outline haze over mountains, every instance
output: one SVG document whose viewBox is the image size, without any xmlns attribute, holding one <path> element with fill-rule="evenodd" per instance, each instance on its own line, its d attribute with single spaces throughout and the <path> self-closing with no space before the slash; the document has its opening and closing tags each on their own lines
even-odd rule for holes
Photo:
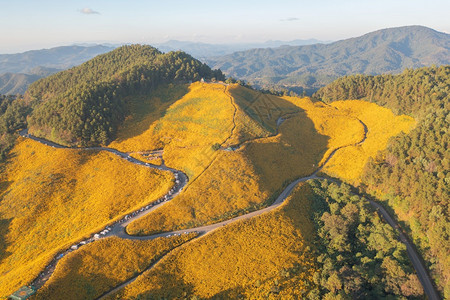
<svg viewBox="0 0 450 300">
<path fill-rule="evenodd" d="M 314 91 L 324 86 L 340 76 L 362 73 L 372 75 L 387 73 L 400 73 L 406 68 L 450 64 L 450 35 L 422 26 L 406 26 L 375 31 L 359 37 L 347 39 L 327 44 L 317 40 L 270 41 L 263 43 L 233 44 L 209 44 L 175 40 L 153 45 L 163 52 L 182 50 L 203 61 L 213 68 L 220 68 L 226 75 L 247 81 L 255 86 L 264 88 L 283 87 L 297 91 Z M 30 51 L 16 54 L 0 54 L 0 94 L 24 93 L 29 84 L 40 78 L 82 63 L 96 56 L 114 50 L 115 45 L 77 45 Z"/>
<path fill-rule="evenodd" d="M 369 33 L 365 35 L 328 44 L 319 44 L 303 46 L 291 46 L 263 49 L 254 49 L 214 58 L 207 59 L 207 63 L 214 68 L 219 68 L 227 75 L 248 81 L 252 84 L 263 87 L 268 87 L 276 85 L 314 89 L 325 85 L 340 76 L 360 73 L 372 75 L 386 73 L 400 73 L 406 68 L 414 68 L 426 66 L 450 64 L 450 35 L 422 26 L 407 26 L 404 27 L 385 29 Z"/>
<path fill-rule="evenodd" d="M 309 39 L 305 40 L 299 39 L 288 41 L 272 40 L 261 43 L 252 43 L 230 44 L 214 44 L 184 41 L 171 40 L 164 43 L 154 45 L 159 49 L 164 52 L 181 50 L 197 58 L 205 58 L 230 54 L 234 52 L 258 48 L 264 48 L 286 46 L 294 46 L 309 45 L 321 43 L 328 43 L 331 41 L 323 41 L 315 39 Z"/>
</svg>

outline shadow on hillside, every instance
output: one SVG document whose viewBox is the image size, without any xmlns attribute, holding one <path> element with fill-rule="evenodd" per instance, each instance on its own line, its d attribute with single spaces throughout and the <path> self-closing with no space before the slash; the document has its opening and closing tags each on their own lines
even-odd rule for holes
<svg viewBox="0 0 450 300">
<path fill-rule="evenodd" d="M 284 116 L 284 121 L 279 127 L 278 136 L 253 142 L 249 141 L 242 151 L 258 175 L 260 187 L 267 191 L 275 197 L 286 185 L 298 178 L 310 175 L 316 170 L 327 149 L 329 137 L 318 133 L 312 120 L 307 116 L 306 112 L 292 103 L 280 97 L 265 95 L 241 88 L 239 94 L 234 95 L 237 103 L 243 111 L 274 135 L 277 133 L 277 118 Z"/>
<path fill-rule="evenodd" d="M 6 219 L 1 218 L 1 214 L 0 217 L 0 263 L 5 259 L 13 253 L 7 252 L 6 251 L 8 244 L 6 240 L 6 237 L 8 233 L 10 224 L 11 224 L 12 220 L 12 218 Z M 14 182 L 11 181 L 2 181 L 4 182 L 0 182 L 0 201 L 1 203 L 4 197 L 4 194 L 12 183 Z"/>
<path fill-rule="evenodd" d="M 136 95 L 127 97 L 125 101 L 127 106 L 127 115 L 126 119 L 119 128 L 115 141 L 120 142 L 140 135 L 147 131 L 153 123 L 157 121 L 166 114 L 168 108 L 174 103 L 186 95 L 189 91 L 189 84 L 169 84 L 158 87 L 147 95 Z M 155 103 L 155 98 L 160 98 L 162 108 L 159 114 L 154 116 L 154 118 L 148 116 L 152 114 L 156 114 L 159 108 L 157 107 L 158 103 Z"/>
<path fill-rule="evenodd" d="M 154 280 L 152 285 L 154 288 L 141 293 L 133 297 L 132 299 L 203 299 L 195 296 L 194 286 L 181 279 L 176 275 L 170 274 L 171 278 L 167 277 L 153 275 Z"/>
<path fill-rule="evenodd" d="M 71 297 L 74 299 L 95 299 L 99 296 L 95 285 L 104 284 L 110 280 L 106 275 L 99 272 L 92 272 L 86 276 L 82 276 L 80 273 L 88 267 L 83 265 L 83 256 L 78 252 L 69 254 L 71 255 L 66 258 L 67 268 L 63 271 L 66 271 L 64 276 L 54 276 L 51 285 L 49 285 L 47 289 L 43 289 L 38 292 L 39 298 L 45 299 L 50 298 L 63 298 L 67 295 L 67 291 L 71 291 Z M 96 261 L 103 266 L 105 259 L 99 256 L 93 255 Z M 72 287 L 74 283 L 77 283 L 74 288 Z"/>
<path fill-rule="evenodd" d="M 12 218 L 8 219 L 2 219 L 0 215 L 0 264 L 8 257 L 13 253 L 11 253 L 6 251 L 8 244 L 6 240 L 6 237 L 8 233 L 10 224 L 11 224 L 12 220 Z"/>
<path fill-rule="evenodd" d="M 251 118 L 262 126 L 266 130 L 273 134 L 277 132 L 277 121 L 279 117 L 302 111 L 302 109 L 283 99 L 275 96 L 266 94 L 246 88 L 240 88 L 236 89 L 231 89 L 230 92 L 239 108 L 247 114 Z"/>
<path fill-rule="evenodd" d="M 280 298 L 279 294 L 283 287 L 278 283 L 278 278 L 280 281 L 289 280 L 288 278 L 282 278 L 280 275 L 280 278 L 273 277 L 262 280 L 254 280 L 254 283 L 248 286 L 243 287 L 239 286 L 222 291 L 218 293 L 211 297 L 211 299 L 242 299 L 246 298 L 246 289 L 247 293 L 253 289 L 257 291 L 261 286 L 263 286 L 264 294 L 261 293 L 261 288 L 259 290 L 260 294 L 256 298 L 262 298 L 271 299 L 273 298 L 278 299 Z"/>
</svg>

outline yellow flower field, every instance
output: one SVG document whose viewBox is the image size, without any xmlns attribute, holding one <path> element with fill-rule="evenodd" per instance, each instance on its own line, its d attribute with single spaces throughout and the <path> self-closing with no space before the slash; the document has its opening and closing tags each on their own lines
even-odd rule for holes
<svg viewBox="0 0 450 300">
<path fill-rule="evenodd" d="M 169 85 L 156 89 L 151 96 L 137 96 L 126 99 L 130 113 L 110 146 L 144 161 L 159 164 L 163 163 L 187 173 L 189 181 L 183 192 L 168 203 L 131 224 L 127 229 L 129 233 L 141 235 L 214 223 L 266 206 L 279 194 L 285 185 L 297 178 L 310 175 L 321 166 L 335 149 L 342 147 L 325 166 L 322 172 L 356 183 L 367 159 L 386 147 L 388 139 L 402 131 L 408 132 L 415 123 L 411 117 L 393 115 L 390 110 L 362 101 L 338 101 L 329 105 L 306 98 L 284 97 L 263 94 L 238 85 L 195 83 L 190 85 Z M 35 277 L 57 252 L 133 210 L 160 197 L 173 185 L 172 174 L 135 165 L 106 152 L 58 149 L 53 149 L 33 141 L 20 139 L 3 168 L 0 189 L 0 245 L 4 245 L 0 255 L 0 296 L 6 296 Z M 276 273 L 304 262 L 295 262 L 294 251 L 310 262 L 303 243 L 309 229 L 305 220 L 293 220 L 287 209 L 297 210 L 296 201 L 291 201 L 276 213 L 230 226 L 229 236 L 250 243 L 255 254 L 275 256 L 259 239 L 261 229 L 271 234 L 270 238 L 288 247 L 280 252 L 285 259 L 276 258 L 276 263 L 267 267 L 268 274 L 264 275 L 257 267 L 243 258 L 237 262 L 243 272 L 252 272 L 249 268 L 255 268 L 255 275 L 240 273 L 230 275 L 223 264 L 225 277 L 216 282 L 210 282 L 206 277 L 209 264 L 218 259 L 234 260 L 223 247 L 241 247 L 243 253 L 251 251 L 239 241 L 238 246 L 227 243 L 228 235 L 213 233 L 193 244 L 199 255 L 190 257 L 207 269 L 195 271 L 192 262 L 183 257 L 166 263 L 176 266 L 172 273 L 149 280 L 153 290 L 160 290 L 165 296 L 166 288 L 161 282 L 166 276 L 185 280 L 184 290 L 204 297 L 217 296 L 218 290 L 207 288 L 206 283 L 228 290 L 224 296 L 232 296 L 236 293 L 258 293 L 271 287 Z M 307 208 L 307 187 L 302 187 L 295 197 Z M 281 237 L 268 225 L 276 223 L 287 230 Z M 294 247 L 289 239 L 290 234 L 301 236 L 299 244 Z M 119 281 L 130 273 L 119 271 L 117 277 L 110 277 L 106 280 Z M 72 276 L 61 268 L 59 278 L 63 281 Z M 209 246 L 220 251 L 210 257 L 205 252 Z M 355 146 L 364 138 L 364 125 L 368 126 L 367 139 L 360 145 Z M 101 255 L 109 248 L 102 243 L 97 246 Z M 194 272 L 196 277 L 187 280 L 184 272 Z M 87 251 L 77 259 L 93 259 Z M 122 244 L 115 240 L 110 249 L 120 248 Z M 300 286 L 310 280 L 299 275 Z M 173 282 L 173 289 L 179 291 L 179 282 Z M 190 244 L 177 251 L 186 251 L 191 248 Z M 303 222 L 304 228 L 297 227 L 297 222 Z M 241 254 L 232 251 L 237 258 Z M 202 254 L 206 260 L 200 263 Z"/>
<path fill-rule="evenodd" d="M 281 292 L 277 295 L 271 294 L 278 298 L 300 298 L 315 286 L 311 278 L 316 270 L 315 259 L 311 237 L 314 231 L 314 226 L 309 216 L 310 198 L 310 187 L 306 183 L 299 186 L 281 207 L 269 213 L 244 221 L 240 221 L 216 230 L 205 236 L 175 250 L 164 258 L 153 268 L 142 275 L 134 282 L 110 299 L 136 299 L 136 297 L 158 299 L 183 299 L 187 296 L 195 295 L 200 298 L 215 297 L 225 299 L 237 299 L 239 294 L 252 299 L 263 298 L 275 288 Z"/>
<path fill-rule="evenodd" d="M 108 146 L 126 152 L 131 152 L 164 149 L 163 158 L 166 164 L 171 167 L 182 170 L 193 180 L 214 158 L 216 154 L 211 148 L 213 144 L 223 142 L 230 136 L 233 126 L 233 116 L 234 108 L 229 97 L 225 92 L 226 86 L 219 84 L 209 84 L 197 82 L 190 85 L 186 94 L 175 102 L 173 96 L 168 96 L 169 100 L 162 98 L 170 93 L 165 89 L 179 89 L 183 91 L 183 86 L 160 88 L 156 95 L 143 101 L 148 105 L 141 104 L 141 110 L 150 112 L 146 115 L 139 116 L 139 110 L 133 111 L 130 117 L 119 131 L 118 138 Z M 174 95 L 180 95 L 182 92 L 174 92 Z"/>
<path fill-rule="evenodd" d="M 125 281 L 133 277 L 144 270 L 155 261 L 169 251 L 174 248 L 193 238 L 196 234 L 191 234 L 168 238 L 160 238 L 153 240 L 146 241 L 124 240 L 114 237 L 98 241 L 88 245 L 75 252 L 68 255 L 59 262 L 53 275 L 50 279 L 38 292 L 32 299 L 94 299 Z"/>
<path fill-rule="evenodd" d="M 364 128 L 356 118 L 322 103 L 314 103 L 308 98 L 278 97 L 259 93 L 237 85 L 229 86 L 229 93 L 238 107 L 235 119 L 236 127 L 228 143 L 232 145 L 243 143 L 242 147 L 235 151 L 217 150 L 211 164 L 198 177 L 191 181 L 185 191 L 165 206 L 130 224 L 127 231 L 131 234 L 145 235 L 157 232 L 192 227 L 219 221 L 256 209 L 268 204 L 281 190 L 285 184 L 314 172 L 332 150 L 339 147 L 359 142 L 364 136 Z M 277 134 L 277 119 L 283 115 L 285 120 L 280 126 Z M 207 164 L 211 158 L 206 154 L 202 164 Z M 203 89 L 216 86 L 203 84 Z M 187 131 L 191 134 L 195 136 L 195 132 Z M 222 90 L 225 95 L 227 91 Z"/>
<path fill-rule="evenodd" d="M 331 105 L 347 115 L 356 117 L 366 124 L 368 129 L 366 141 L 359 145 L 345 148 L 338 151 L 329 162 L 324 169 L 325 173 L 345 180 L 354 184 L 358 184 L 364 166 L 370 157 L 374 157 L 378 151 L 385 149 L 390 138 L 397 135 L 401 132 L 408 133 L 416 124 L 413 118 L 405 115 L 397 116 L 393 114 L 391 110 L 379 106 L 375 104 L 359 100 L 348 100 L 344 101 L 339 101 L 331 103 Z"/>
<path fill-rule="evenodd" d="M 0 261 L 0 297 L 7 296 L 19 287 L 33 279 L 60 249 L 65 249 L 75 242 L 102 228 L 125 214 L 155 200 L 167 192 L 173 184 L 171 172 L 163 172 L 132 164 L 112 154 L 105 152 L 59 149 L 54 149 L 34 141 L 21 139 L 11 153 L 11 157 L 2 170 L 0 202 L 0 239 L 2 246 Z"/>
</svg>

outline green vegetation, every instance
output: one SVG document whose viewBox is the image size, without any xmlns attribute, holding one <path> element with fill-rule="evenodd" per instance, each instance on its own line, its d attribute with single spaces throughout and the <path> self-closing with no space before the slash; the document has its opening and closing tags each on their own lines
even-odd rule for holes
<svg viewBox="0 0 450 300">
<path fill-rule="evenodd" d="M 450 134 L 448 130 L 450 126 L 449 114 L 450 104 L 450 65 L 412 70 L 406 70 L 401 75 L 363 76 L 351 76 L 342 78 L 317 92 L 316 96 L 327 101 L 349 98 L 359 98 L 381 104 L 398 112 L 413 115 L 418 121 L 417 127 L 408 134 L 402 134 L 390 140 L 388 147 L 367 164 L 361 180 L 368 191 L 386 201 L 390 207 L 394 209 L 399 219 L 404 222 L 427 263 L 438 286 L 446 297 L 450 297 L 450 245 L 448 241 L 450 233 L 449 206 L 450 161 L 449 144 Z"/>
<path fill-rule="evenodd" d="M 162 83 L 194 81 L 204 78 L 211 78 L 224 79 L 221 71 L 213 71 L 207 66 L 183 52 L 171 52 L 164 55 L 156 49 L 149 46 L 133 45 L 118 48 L 108 53 L 99 56 L 81 65 L 40 80 L 32 84 L 29 88 L 26 97 L 36 99 L 41 102 L 32 113 L 29 122 L 31 132 L 37 135 L 66 144 L 77 145 L 106 144 L 114 137 L 118 127 L 127 116 L 127 106 L 122 97 L 137 94 L 146 94 Z"/>
<path fill-rule="evenodd" d="M 405 69 L 402 74 L 394 75 L 387 75 L 371 76 L 363 75 L 345 76 L 338 79 L 317 92 L 314 97 L 326 102 L 351 99 L 360 99 L 372 102 L 390 109 L 396 114 L 406 114 L 421 117 L 425 116 L 430 112 L 440 109 L 449 109 L 449 102 L 444 100 L 448 99 L 450 91 L 450 66 L 446 66 L 412 69 Z"/>
<path fill-rule="evenodd" d="M 4 160 L 6 156 L 9 151 L 14 145 L 15 141 L 17 137 L 17 131 L 26 128 L 27 123 L 26 121 L 26 117 L 31 111 L 30 107 L 27 105 L 21 97 L 0 95 L 0 162 Z"/>
<path fill-rule="evenodd" d="M 316 242 L 318 257 L 319 271 L 314 274 L 314 282 L 320 288 L 310 293 L 311 296 L 327 299 L 379 299 L 391 296 L 400 297 L 416 297 L 423 294 L 422 288 L 413 268 L 409 261 L 404 244 L 397 240 L 396 235 L 392 228 L 381 220 L 379 216 L 373 212 L 366 199 L 351 193 L 350 186 L 343 183 L 340 187 L 325 180 L 311 182 L 314 191 L 312 204 L 313 218 L 317 229 Z"/>
</svg>

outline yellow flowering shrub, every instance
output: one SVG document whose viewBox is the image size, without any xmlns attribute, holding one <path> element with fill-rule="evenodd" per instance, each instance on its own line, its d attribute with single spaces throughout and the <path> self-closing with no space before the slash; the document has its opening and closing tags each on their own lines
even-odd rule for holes
<svg viewBox="0 0 450 300">
<path fill-rule="evenodd" d="M 191 239 L 196 234 L 190 234 L 168 238 L 160 238 L 153 240 L 144 241 L 134 240 L 125 240 L 114 237 L 103 239 L 87 245 L 75 252 L 73 252 L 61 259 L 56 268 L 54 273 L 47 283 L 37 292 L 33 299 L 95 299 L 123 282 L 132 278 L 142 272 L 149 266 L 159 258 L 164 255 L 172 249 Z"/>
<path fill-rule="evenodd" d="M 358 184 L 364 166 L 370 157 L 374 157 L 378 151 L 385 149 L 390 138 L 397 135 L 401 132 L 407 133 L 415 126 L 415 122 L 413 118 L 405 115 L 396 116 L 388 109 L 375 104 L 360 100 L 348 100 L 344 101 L 338 101 L 331 104 L 334 107 L 350 116 L 358 117 L 368 128 L 367 136 L 366 140 L 362 144 L 342 149 L 336 153 L 323 170 L 327 174 L 341 178 L 354 184 Z"/>
<path fill-rule="evenodd" d="M 44 266 L 62 249 L 100 229 L 122 216 L 147 204 L 165 194 L 173 186 L 172 174 L 136 165 L 107 152 L 60 149 L 55 149 L 31 140 L 20 139 L 11 152 L 10 158 L 4 165 L 1 177 L 2 187 L 0 197 L 0 240 L 3 249 L 0 253 L 0 296 L 7 296 L 37 276 Z"/>
<path fill-rule="evenodd" d="M 263 298 L 300 298 L 314 287 L 312 276 L 316 270 L 315 257 L 311 238 L 315 230 L 309 214 L 311 191 L 309 185 L 301 183 L 282 206 L 270 212 L 247 220 L 239 221 L 218 229 L 173 251 L 165 257 L 153 268 L 145 272 L 133 282 L 109 299 L 136 299 L 136 297 L 156 299 L 183 299 L 195 295 L 200 298 L 210 298 L 237 299 L 240 295 L 250 299 Z"/>
<path fill-rule="evenodd" d="M 364 137 L 364 128 L 357 119 L 323 103 L 314 103 L 308 98 L 279 97 L 259 93 L 237 85 L 233 85 L 223 93 L 232 95 L 237 107 L 235 121 L 236 127 L 228 144 L 242 143 L 241 147 L 235 151 L 216 150 L 213 157 L 205 154 L 204 164 L 211 160 L 199 177 L 193 179 L 183 193 L 161 208 L 134 222 L 128 228 L 128 233 L 145 235 L 157 232 L 192 227 L 219 221 L 259 208 L 269 203 L 281 190 L 285 184 L 297 178 L 309 175 L 314 172 L 331 151 L 338 147 L 356 143 Z M 284 120 L 277 130 L 277 119 L 283 116 Z M 265 114 L 259 114 L 264 109 Z M 204 88 L 210 86 L 203 84 Z M 210 151 L 214 152 L 210 146 Z"/>
</svg>

